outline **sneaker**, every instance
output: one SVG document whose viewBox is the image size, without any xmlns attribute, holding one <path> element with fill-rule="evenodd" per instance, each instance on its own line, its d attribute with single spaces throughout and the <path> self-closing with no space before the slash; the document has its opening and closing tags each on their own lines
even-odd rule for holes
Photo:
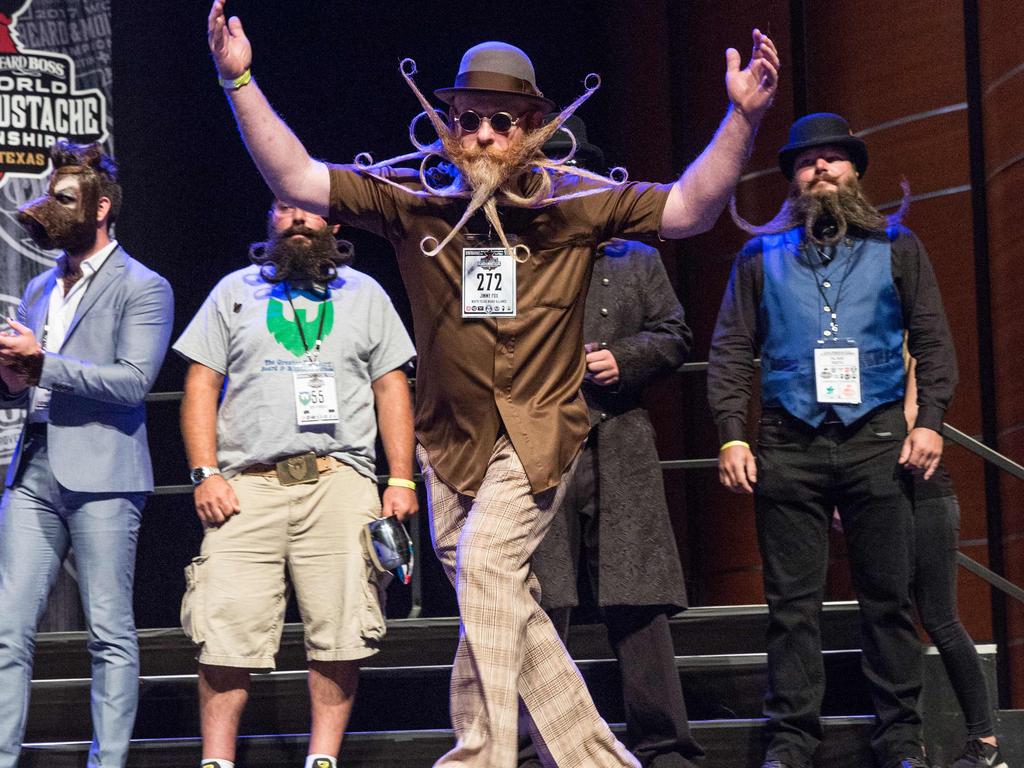
<svg viewBox="0 0 1024 768">
<path fill-rule="evenodd" d="M 1007 764 L 1003 759 L 997 747 L 989 744 L 978 739 L 974 739 L 967 742 L 962 752 L 953 763 L 953 768 L 974 768 L 975 766 L 987 768 L 1007 768 Z"/>
</svg>

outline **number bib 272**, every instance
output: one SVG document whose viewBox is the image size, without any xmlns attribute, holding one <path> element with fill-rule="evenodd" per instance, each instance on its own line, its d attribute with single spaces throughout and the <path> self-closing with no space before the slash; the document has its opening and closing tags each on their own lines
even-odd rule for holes
<svg viewBox="0 0 1024 768">
<path fill-rule="evenodd" d="M 493 248 L 463 248 L 462 300 L 462 318 L 487 317 L 516 317 L 516 260 L 501 247 Z"/>
</svg>

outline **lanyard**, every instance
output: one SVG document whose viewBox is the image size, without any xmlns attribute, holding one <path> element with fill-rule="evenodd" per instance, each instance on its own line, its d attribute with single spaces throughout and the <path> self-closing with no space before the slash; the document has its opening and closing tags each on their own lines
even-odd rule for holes
<svg viewBox="0 0 1024 768">
<path fill-rule="evenodd" d="M 834 299 L 830 301 L 825 290 L 832 287 L 829 275 L 823 275 L 819 277 L 817 265 L 811 262 L 811 267 L 819 294 L 823 302 L 822 311 L 830 314 L 829 329 L 822 332 L 825 337 L 838 338 L 839 330 L 838 319 L 838 307 L 843 287 L 852 269 L 853 261 L 852 250 L 847 261 L 846 268 L 837 288 Z M 819 258 L 820 265 L 824 268 L 825 263 L 830 260 L 818 246 L 813 246 Z"/>
<path fill-rule="evenodd" d="M 301 323 L 298 318 L 295 306 L 293 301 L 290 287 L 286 281 L 284 285 L 289 304 L 292 310 L 293 318 L 297 328 L 305 351 L 307 355 L 313 362 L 317 361 L 321 345 L 324 323 L 327 312 L 325 307 L 321 307 L 319 312 L 320 318 L 312 355 Z M 322 301 L 325 302 L 329 299 L 329 289 L 325 288 Z"/>
</svg>

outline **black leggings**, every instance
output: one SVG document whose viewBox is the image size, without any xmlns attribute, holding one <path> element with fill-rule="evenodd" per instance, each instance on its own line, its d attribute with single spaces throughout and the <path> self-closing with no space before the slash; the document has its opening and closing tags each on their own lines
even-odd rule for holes
<svg viewBox="0 0 1024 768">
<path fill-rule="evenodd" d="M 960 511 L 956 495 L 921 499 L 915 503 L 916 553 L 916 566 L 914 582 L 914 595 L 922 625 L 937 648 L 965 717 L 969 738 L 979 738 L 993 735 L 992 710 L 980 661 L 974 645 L 959 618 L 957 610 L 957 569 L 956 558 L 960 526 Z"/>
</svg>

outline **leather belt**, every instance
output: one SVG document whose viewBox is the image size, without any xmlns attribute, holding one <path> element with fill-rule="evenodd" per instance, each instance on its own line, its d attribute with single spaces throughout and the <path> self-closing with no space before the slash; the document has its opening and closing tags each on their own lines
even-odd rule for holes
<svg viewBox="0 0 1024 768">
<path fill-rule="evenodd" d="M 275 464 L 255 464 L 241 470 L 241 474 L 261 475 L 266 476 L 277 475 L 280 464 L 294 457 L 288 457 Z M 324 456 L 322 457 L 316 457 L 315 462 L 318 473 L 322 474 L 331 470 L 339 466 L 341 462 L 332 456 Z"/>
</svg>

